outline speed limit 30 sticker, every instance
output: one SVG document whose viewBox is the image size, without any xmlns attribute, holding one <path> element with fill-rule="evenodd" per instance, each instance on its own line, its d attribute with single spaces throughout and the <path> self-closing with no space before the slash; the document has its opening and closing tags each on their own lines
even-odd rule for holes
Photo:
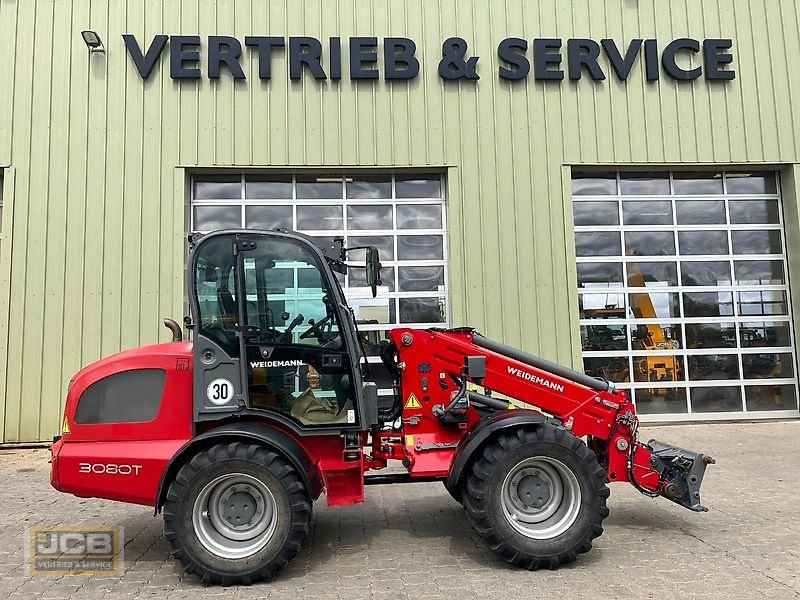
<svg viewBox="0 0 800 600">
<path fill-rule="evenodd" d="M 220 406 L 228 403 L 234 397 L 234 387 L 231 381 L 224 378 L 217 378 L 209 383 L 207 387 L 207 398 L 212 404 Z"/>
</svg>

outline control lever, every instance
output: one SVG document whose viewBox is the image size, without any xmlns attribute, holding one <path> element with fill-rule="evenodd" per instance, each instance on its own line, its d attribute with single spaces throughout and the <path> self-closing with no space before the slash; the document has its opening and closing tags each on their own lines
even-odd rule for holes
<svg viewBox="0 0 800 600">
<path fill-rule="evenodd" d="M 294 328 L 299 325 L 304 321 L 304 317 L 302 314 L 298 314 L 298 316 L 294 319 L 291 322 L 288 326 L 285 332 L 286 334 L 291 333 Z M 288 314 L 287 317 L 288 319 Z"/>
</svg>

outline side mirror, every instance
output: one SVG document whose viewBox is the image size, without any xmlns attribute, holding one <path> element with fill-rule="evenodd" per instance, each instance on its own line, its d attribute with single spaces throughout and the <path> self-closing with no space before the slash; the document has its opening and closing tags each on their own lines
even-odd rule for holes
<svg viewBox="0 0 800 600">
<path fill-rule="evenodd" d="M 373 297 L 377 296 L 377 288 L 381 283 L 381 265 L 377 248 L 373 247 L 368 247 L 366 250 L 366 279 L 367 285 L 371 288 Z"/>
</svg>

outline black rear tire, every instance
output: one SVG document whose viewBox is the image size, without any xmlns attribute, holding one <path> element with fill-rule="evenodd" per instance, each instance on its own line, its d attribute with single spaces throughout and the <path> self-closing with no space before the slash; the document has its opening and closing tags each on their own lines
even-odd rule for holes
<svg viewBox="0 0 800 600">
<path fill-rule="evenodd" d="M 180 560 L 186 572 L 195 574 L 204 582 L 226 585 L 247 584 L 271 578 L 297 554 L 309 530 L 312 506 L 307 490 L 293 467 L 276 452 L 257 444 L 234 443 L 218 444 L 200 452 L 182 467 L 169 488 L 164 506 L 164 532 L 173 556 Z M 258 529 L 246 530 L 251 521 L 259 522 L 265 531 L 256 535 Z M 248 539 L 243 542 L 235 540 L 230 535 Z M 240 524 L 235 520 L 243 518 L 247 521 Z M 247 536 L 252 534 L 253 543 Z M 214 522 L 209 515 L 217 517 Z"/>
<path fill-rule="evenodd" d="M 603 533 L 602 522 L 609 513 L 606 502 L 609 495 L 604 472 L 593 453 L 582 440 L 563 428 L 545 424 L 533 429 L 519 429 L 502 433 L 480 450 L 468 473 L 463 486 L 463 498 L 465 509 L 473 527 L 499 556 L 509 563 L 529 569 L 554 568 L 574 561 L 577 555 L 591 550 L 593 540 Z M 538 496 L 537 488 L 546 490 L 537 500 L 539 506 L 520 505 L 531 501 L 531 492 Z M 534 523 L 535 519 L 543 519 L 549 509 L 554 511 L 550 520 Z"/>
</svg>

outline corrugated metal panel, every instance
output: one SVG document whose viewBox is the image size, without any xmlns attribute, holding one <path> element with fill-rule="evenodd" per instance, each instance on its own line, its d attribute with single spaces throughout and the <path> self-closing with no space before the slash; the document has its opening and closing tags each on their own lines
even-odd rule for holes
<svg viewBox="0 0 800 600">
<path fill-rule="evenodd" d="M 447 166 L 454 323 L 471 323 L 493 336 L 565 363 L 579 359 L 568 164 L 792 163 L 797 162 L 800 47 L 797 8 L 792 1 L 720 0 L 716 2 L 539 1 L 305 0 L 223 2 L 219 0 L 55 0 L 51 2 L 4 0 L 0 5 L 0 161 L 15 166 L 0 264 L 8 310 L 0 310 L 0 348 L 7 348 L 7 368 L 0 373 L 2 441 L 45 439 L 57 432 L 60 406 L 70 375 L 81 366 L 118 349 L 167 338 L 158 317 L 182 314 L 186 173 L 178 166 Z M 423 72 L 410 83 L 352 82 L 346 76 L 341 82 L 288 81 L 284 52 L 275 55 L 272 81 L 258 82 L 255 57 L 244 60 L 249 81 L 172 82 L 166 57 L 148 81 L 142 83 L 125 52 L 120 35 L 128 32 L 147 42 L 157 33 L 307 35 L 326 40 L 329 36 L 408 36 L 416 41 Z M 613 38 L 623 43 L 632 38 L 733 37 L 737 79 L 728 83 L 645 82 L 641 60 L 624 85 L 611 76 L 604 82 L 504 82 L 497 79 L 496 43 L 508 36 Z M 442 41 L 452 35 L 464 36 L 479 59 L 480 82 L 443 83 L 436 72 Z M 89 55 L 78 33 L 85 28 L 97 29 L 107 45 L 107 54 Z"/>
</svg>

